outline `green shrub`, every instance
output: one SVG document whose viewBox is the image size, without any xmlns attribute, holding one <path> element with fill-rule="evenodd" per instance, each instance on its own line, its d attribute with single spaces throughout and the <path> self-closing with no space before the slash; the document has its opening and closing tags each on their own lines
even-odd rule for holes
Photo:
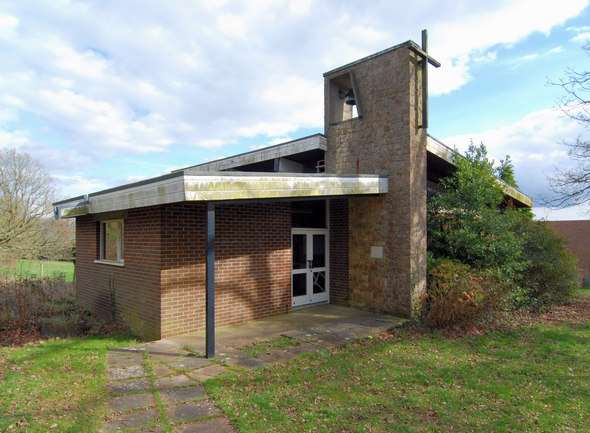
<svg viewBox="0 0 590 433">
<path fill-rule="evenodd" d="M 523 266 L 522 241 L 512 230 L 516 221 L 526 216 L 520 210 L 504 207 L 504 195 L 495 176 L 493 164 L 487 157 L 487 151 L 483 145 L 478 147 L 472 145 L 464 158 L 456 158 L 457 169 L 453 175 L 440 181 L 441 190 L 430 199 L 428 205 L 428 234 L 429 248 L 435 258 L 447 258 L 467 264 L 473 268 L 481 270 L 493 270 L 501 273 L 502 277 L 509 278 L 521 271 Z"/>
<path fill-rule="evenodd" d="M 579 285 L 579 278 L 577 270 L 576 259 L 566 248 L 563 240 L 543 222 L 537 221 L 521 220 L 516 229 L 523 240 L 523 250 L 526 263 L 524 270 L 519 274 L 515 281 L 519 287 L 513 291 L 513 299 L 516 307 L 523 307 L 537 310 L 551 304 L 557 304 L 567 302 Z"/>
<path fill-rule="evenodd" d="M 429 271 L 427 291 L 423 303 L 423 321 L 430 326 L 440 328 L 477 322 L 483 318 L 488 317 L 504 307 L 507 290 L 507 285 L 499 278 L 490 272 L 484 272 L 475 270 L 468 265 L 447 259 L 435 261 Z"/>
<path fill-rule="evenodd" d="M 508 157 L 495 169 L 493 161 L 488 158 L 485 146 L 471 145 L 465 157 L 454 160 L 457 168 L 453 175 L 441 180 L 440 189 L 428 202 L 428 237 L 430 280 L 428 287 L 428 313 L 426 320 L 437 326 L 471 320 L 481 314 L 481 309 L 490 308 L 491 292 L 509 290 L 513 306 L 519 308 L 540 309 L 548 305 L 566 302 L 579 284 L 575 259 L 566 249 L 564 243 L 545 223 L 533 221 L 530 209 L 513 209 L 505 199 L 497 177 L 516 187 L 513 168 Z M 498 300 L 504 301 L 505 297 L 498 293 Z M 458 262 L 452 265 L 447 260 Z"/>
</svg>

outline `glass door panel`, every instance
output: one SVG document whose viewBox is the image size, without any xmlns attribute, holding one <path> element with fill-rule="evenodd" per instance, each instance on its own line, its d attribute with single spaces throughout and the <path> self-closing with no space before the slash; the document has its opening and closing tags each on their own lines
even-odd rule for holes
<svg viewBox="0 0 590 433">
<path fill-rule="evenodd" d="M 292 229 L 292 255 L 293 259 L 292 270 L 292 306 L 298 306 L 328 301 L 329 297 L 328 246 L 328 237 L 326 229 L 304 229 Z"/>
<path fill-rule="evenodd" d="M 322 267 L 326 267 L 326 235 L 322 234 L 313 234 L 313 259 L 312 266 L 313 268 Z"/>
<path fill-rule="evenodd" d="M 325 293 L 326 289 L 325 271 L 320 271 L 316 272 L 313 272 L 313 294 L 315 295 L 323 293 Z"/>
<path fill-rule="evenodd" d="M 292 291 L 293 297 L 307 296 L 307 273 L 302 273 L 298 274 L 292 274 Z"/>
<path fill-rule="evenodd" d="M 307 269 L 307 234 L 293 234 L 292 241 L 293 269 Z"/>
</svg>

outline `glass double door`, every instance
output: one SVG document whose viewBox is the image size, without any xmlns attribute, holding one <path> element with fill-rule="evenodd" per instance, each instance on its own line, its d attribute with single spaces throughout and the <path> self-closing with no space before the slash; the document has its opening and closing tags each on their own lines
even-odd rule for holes
<svg viewBox="0 0 590 433">
<path fill-rule="evenodd" d="M 326 302 L 329 300 L 328 229 L 292 229 L 292 306 L 298 306 L 322 302 Z"/>
</svg>

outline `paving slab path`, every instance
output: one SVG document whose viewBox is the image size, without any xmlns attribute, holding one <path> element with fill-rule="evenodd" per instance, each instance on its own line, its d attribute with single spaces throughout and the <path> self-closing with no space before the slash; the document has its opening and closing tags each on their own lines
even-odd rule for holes
<svg viewBox="0 0 590 433">
<path fill-rule="evenodd" d="M 107 356 L 107 371 L 109 396 L 108 411 L 105 421 L 100 431 L 105 433 L 118 432 L 136 432 L 231 433 L 236 432 L 229 421 L 207 396 L 201 382 L 225 371 L 224 367 L 206 359 L 179 353 L 151 352 L 139 347 L 139 349 L 115 350 L 110 351 Z"/>
</svg>

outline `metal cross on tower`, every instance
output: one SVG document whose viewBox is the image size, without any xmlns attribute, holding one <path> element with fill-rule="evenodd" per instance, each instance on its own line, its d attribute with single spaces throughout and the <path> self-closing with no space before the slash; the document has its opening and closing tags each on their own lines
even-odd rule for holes
<svg viewBox="0 0 590 433">
<path fill-rule="evenodd" d="M 428 64 L 430 64 L 437 68 L 441 66 L 440 62 L 428 55 L 428 38 L 427 31 L 425 28 L 421 33 L 421 50 L 415 49 L 416 52 L 422 56 L 421 64 L 422 70 L 422 128 L 427 129 L 428 127 Z"/>
</svg>

